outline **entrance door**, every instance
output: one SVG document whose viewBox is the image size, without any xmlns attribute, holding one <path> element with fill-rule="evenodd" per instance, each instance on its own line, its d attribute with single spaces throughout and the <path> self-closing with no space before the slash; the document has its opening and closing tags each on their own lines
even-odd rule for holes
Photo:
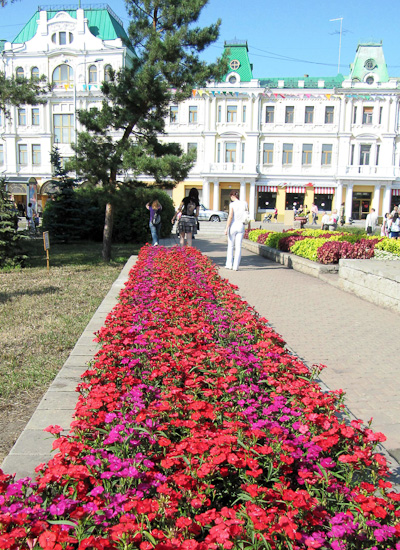
<svg viewBox="0 0 400 550">
<path fill-rule="evenodd" d="M 231 188 L 232 189 L 221 189 L 221 196 L 220 209 L 223 211 L 227 212 L 229 211 L 230 197 L 230 193 L 232 190 L 240 192 L 240 188 L 235 189 Z"/>
<path fill-rule="evenodd" d="M 365 198 L 359 199 L 361 198 L 353 198 L 352 207 L 352 218 L 355 220 L 360 220 L 365 219 L 370 211 L 371 199 Z"/>
</svg>

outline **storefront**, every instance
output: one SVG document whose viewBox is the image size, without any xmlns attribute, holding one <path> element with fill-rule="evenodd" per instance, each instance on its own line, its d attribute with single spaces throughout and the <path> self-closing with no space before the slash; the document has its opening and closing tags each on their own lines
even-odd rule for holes
<svg viewBox="0 0 400 550">
<path fill-rule="evenodd" d="M 266 213 L 266 212 L 275 210 L 277 201 L 277 186 L 257 186 L 257 213 L 260 214 Z"/>
<path fill-rule="evenodd" d="M 36 211 L 38 210 L 38 201 L 37 188 L 38 186 L 36 178 L 32 177 L 14 177 L 6 179 L 6 187 L 9 194 L 22 212 L 21 205 L 25 213 L 30 202 L 32 208 Z"/>
<path fill-rule="evenodd" d="M 400 206 L 400 189 L 392 189 L 391 203 L 390 208 L 390 212 L 392 212 L 394 208 L 394 206 Z"/>
<path fill-rule="evenodd" d="M 372 192 L 353 192 L 352 203 L 352 218 L 355 220 L 361 220 L 365 219 L 370 211 L 371 207 L 372 197 Z"/>
<path fill-rule="evenodd" d="M 299 186 L 286 186 L 286 193 L 285 210 L 293 210 L 294 208 L 298 209 L 300 205 L 304 207 L 305 195 L 305 187 Z"/>
<path fill-rule="evenodd" d="M 316 187 L 314 191 L 314 203 L 318 208 L 319 211 L 332 211 L 334 191 L 334 187 Z"/>
</svg>

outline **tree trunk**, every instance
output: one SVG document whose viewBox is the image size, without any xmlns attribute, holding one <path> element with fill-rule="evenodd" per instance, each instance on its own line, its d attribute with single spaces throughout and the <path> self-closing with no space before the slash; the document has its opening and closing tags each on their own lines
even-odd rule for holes
<svg viewBox="0 0 400 550">
<path fill-rule="evenodd" d="M 102 255 L 103 261 L 108 262 L 111 260 L 111 249 L 112 239 L 113 225 L 114 209 L 114 205 L 110 203 L 106 203 L 105 220 L 103 232 L 103 242 Z"/>
</svg>

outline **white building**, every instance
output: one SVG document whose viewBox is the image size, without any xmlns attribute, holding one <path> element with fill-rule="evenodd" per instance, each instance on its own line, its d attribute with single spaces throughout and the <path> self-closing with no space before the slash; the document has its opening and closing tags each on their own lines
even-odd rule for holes
<svg viewBox="0 0 400 550">
<path fill-rule="evenodd" d="M 198 187 L 204 205 L 217 209 L 227 207 L 230 190 L 237 189 L 248 202 L 252 216 L 258 220 L 264 212 L 277 207 L 280 220 L 295 203 L 310 206 L 314 201 L 321 210 L 339 209 L 343 202 L 347 218 L 363 219 L 372 206 L 382 216 L 400 201 L 399 101 L 400 95 L 400 78 L 389 78 L 381 44 L 360 44 L 347 77 L 254 78 L 246 41 L 226 42 L 229 49 L 230 69 L 223 82 L 211 83 L 204 89 L 194 90 L 191 98 L 178 105 L 171 105 L 166 139 L 180 143 L 184 150 L 197 149 L 197 161 L 188 178 L 172 191 L 177 205 L 190 187 Z M 116 15 L 108 8 L 37 12 L 13 42 L 4 44 L 3 61 L 6 74 L 45 74 L 56 86 L 47 105 L 14 109 L 11 120 L 0 120 L 0 171 L 5 172 L 16 197 L 18 178 L 36 178 L 39 185 L 39 197 L 46 199 L 46 182 L 51 181 L 50 150 L 57 143 L 63 157 L 72 156 L 71 146 L 76 132 L 76 108 L 89 108 L 100 101 L 99 83 L 106 78 L 108 65 L 117 69 L 127 63 L 132 53 L 122 42 L 125 32 Z"/>
</svg>

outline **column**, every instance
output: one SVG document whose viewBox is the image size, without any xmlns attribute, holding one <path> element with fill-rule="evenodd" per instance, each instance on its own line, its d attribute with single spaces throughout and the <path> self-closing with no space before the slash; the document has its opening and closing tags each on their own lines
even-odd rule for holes
<svg viewBox="0 0 400 550">
<path fill-rule="evenodd" d="M 346 197 L 345 206 L 345 216 L 347 222 L 351 216 L 352 218 L 352 208 L 353 184 L 348 184 L 347 187 Z"/>
<path fill-rule="evenodd" d="M 372 203 L 372 208 L 374 208 L 376 213 L 378 216 L 382 214 L 379 211 L 380 191 L 380 185 L 375 185 L 374 189 L 374 193 Z"/>
<path fill-rule="evenodd" d="M 339 213 L 339 211 L 342 203 L 343 190 L 343 186 L 341 182 L 338 182 L 335 195 L 335 207 Z"/>
<path fill-rule="evenodd" d="M 202 186 L 203 192 L 202 201 L 204 206 L 208 209 L 210 206 L 210 188 L 209 181 L 207 180 L 203 180 L 203 188 Z"/>
<path fill-rule="evenodd" d="M 250 187 L 249 204 L 249 208 L 250 218 L 254 220 L 255 220 L 255 204 L 256 192 L 255 194 L 256 186 L 255 181 L 251 181 L 253 182 L 250 182 Z"/>
<path fill-rule="evenodd" d="M 215 182 L 214 183 L 214 188 L 213 205 L 213 209 L 215 210 L 219 210 L 220 208 L 220 193 L 219 182 L 217 181 Z"/>
<path fill-rule="evenodd" d="M 240 181 L 240 200 L 246 200 L 246 183 L 244 181 Z"/>
<path fill-rule="evenodd" d="M 391 199 L 391 187 L 390 185 L 386 185 L 385 187 L 383 201 L 383 207 L 382 216 L 385 216 L 386 213 L 390 213 Z"/>
</svg>

